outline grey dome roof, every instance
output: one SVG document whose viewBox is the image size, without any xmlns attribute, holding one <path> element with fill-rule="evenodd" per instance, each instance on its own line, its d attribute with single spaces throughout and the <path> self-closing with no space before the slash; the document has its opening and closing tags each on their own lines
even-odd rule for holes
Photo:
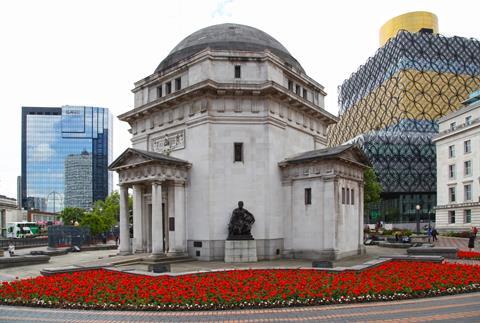
<svg viewBox="0 0 480 323">
<path fill-rule="evenodd" d="M 179 43 L 159 65 L 154 72 L 159 72 L 169 67 L 174 65 L 180 61 L 186 59 L 207 48 L 217 50 L 262 51 L 267 49 L 286 62 L 299 70 L 304 74 L 305 72 L 299 63 L 288 51 L 284 46 L 275 39 L 266 33 L 258 29 L 244 25 L 227 23 L 207 27 L 199 30 L 188 36 Z"/>
</svg>

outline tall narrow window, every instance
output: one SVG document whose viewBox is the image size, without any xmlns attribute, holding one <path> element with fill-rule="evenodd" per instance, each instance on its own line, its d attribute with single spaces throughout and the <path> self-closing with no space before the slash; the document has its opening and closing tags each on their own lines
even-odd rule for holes
<svg viewBox="0 0 480 323">
<path fill-rule="evenodd" d="M 449 187 L 449 201 L 451 202 L 455 202 L 456 200 L 456 196 L 455 187 Z"/>
<path fill-rule="evenodd" d="M 346 204 L 350 204 L 350 190 L 348 187 L 346 190 Z"/>
<path fill-rule="evenodd" d="M 465 119 L 465 123 L 466 125 L 470 125 L 472 122 L 472 118 L 471 116 L 467 116 Z"/>
<path fill-rule="evenodd" d="M 455 157 L 455 145 L 450 145 L 452 146 L 449 146 L 448 150 L 449 158 L 451 158 Z"/>
<path fill-rule="evenodd" d="M 244 161 L 243 154 L 243 143 L 234 143 L 234 162 L 242 162 Z"/>
<path fill-rule="evenodd" d="M 239 79 L 240 77 L 241 79 L 241 66 L 239 65 L 235 65 L 235 78 Z"/>
<path fill-rule="evenodd" d="M 168 81 L 165 85 L 165 89 L 166 95 L 170 94 L 172 91 L 172 87 L 171 80 L 169 83 Z"/>
<path fill-rule="evenodd" d="M 345 204 L 345 188 L 342 188 L 342 204 Z"/>
<path fill-rule="evenodd" d="M 450 122 L 450 130 L 452 131 L 456 129 L 456 122 L 452 122 L 451 124 Z"/>
<path fill-rule="evenodd" d="M 471 223 L 471 210 L 469 209 L 465 210 L 464 211 L 464 223 Z"/>
<path fill-rule="evenodd" d="M 307 99 L 307 96 L 308 92 L 304 87 L 303 92 L 303 98 L 306 99 Z"/>
<path fill-rule="evenodd" d="M 351 189 L 351 204 L 354 205 L 354 189 Z"/>
<path fill-rule="evenodd" d="M 455 222 L 455 211 L 450 211 L 448 212 L 449 216 L 449 223 L 450 223 L 454 224 Z"/>
<path fill-rule="evenodd" d="M 311 203 L 311 188 L 305 188 L 305 205 L 310 205 Z"/>
<path fill-rule="evenodd" d="M 293 91 L 293 81 L 289 80 L 288 81 L 288 89 L 291 91 Z"/>
<path fill-rule="evenodd" d="M 471 184 L 466 184 L 468 185 L 464 185 L 464 202 L 471 201 L 472 199 L 472 188 Z"/>
<path fill-rule="evenodd" d="M 464 164 L 464 175 L 467 176 L 471 176 L 472 174 L 472 162 L 470 159 L 469 161 L 465 161 Z"/>
<path fill-rule="evenodd" d="M 470 153 L 471 151 L 471 140 L 468 140 L 464 141 L 464 153 Z"/>
<path fill-rule="evenodd" d="M 163 95 L 163 89 L 162 85 L 161 85 L 157 87 L 157 98 L 161 98 Z"/>
<path fill-rule="evenodd" d="M 175 90 L 177 91 L 181 89 L 181 78 L 179 77 L 180 78 L 176 78 L 175 81 Z"/>
<path fill-rule="evenodd" d="M 455 165 L 449 165 L 448 168 L 449 166 L 449 171 L 448 173 L 449 179 L 454 179 L 455 177 Z"/>
<path fill-rule="evenodd" d="M 296 91 L 295 91 L 297 95 L 301 96 L 299 95 L 301 95 L 300 91 L 301 93 L 301 89 L 300 85 L 296 85 Z"/>
</svg>

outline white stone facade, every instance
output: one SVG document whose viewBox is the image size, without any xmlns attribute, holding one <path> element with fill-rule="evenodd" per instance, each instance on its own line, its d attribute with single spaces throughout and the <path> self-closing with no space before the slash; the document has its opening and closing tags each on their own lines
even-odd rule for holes
<svg viewBox="0 0 480 323">
<path fill-rule="evenodd" d="M 437 193 L 436 224 L 437 230 L 452 231 L 470 230 L 472 226 L 480 226 L 480 187 L 479 183 L 480 175 L 480 93 L 471 97 L 471 103 L 439 120 L 439 133 L 434 139 L 437 155 Z"/>
<path fill-rule="evenodd" d="M 314 182 L 315 202 L 311 207 L 311 223 L 305 221 L 301 232 L 302 220 L 294 222 L 295 230 L 286 223 L 303 216 L 296 187 L 304 185 L 303 181 L 291 180 L 293 198 L 286 199 L 285 177 L 278 163 L 293 155 L 326 147 L 326 130 L 328 125 L 336 122 L 337 118 L 324 110 L 324 88 L 299 69 L 289 65 L 268 49 L 258 51 L 214 49 L 207 47 L 199 52 L 149 76 L 134 85 L 135 100 L 134 109 L 118 117 L 131 125 L 132 147 L 128 158 L 115 162 L 112 168 L 120 173 L 120 186 L 125 188 L 134 184 L 134 250 L 152 252 L 155 230 L 148 229 L 160 213 L 152 198 L 151 202 L 145 202 L 145 196 L 152 193 L 151 181 L 155 181 L 164 193 L 164 218 L 169 218 L 181 207 L 183 215 L 180 224 L 175 217 L 174 231 L 165 229 L 171 220 L 165 220 L 157 225 L 170 242 L 174 240 L 175 252 L 187 252 L 190 256 L 203 260 L 224 260 L 228 223 L 232 211 L 240 200 L 255 217 L 252 234 L 256 241 L 258 259 L 274 259 L 285 255 L 313 257 L 326 254 L 331 258 L 359 252 L 363 239 L 363 211 L 360 206 L 364 194 L 360 188 L 363 178 L 358 171 L 361 167 L 342 163 L 326 166 L 331 173 L 316 174 Z M 357 205 L 345 207 L 338 205 L 339 186 L 355 186 Z M 133 155 L 142 151 L 164 154 L 185 162 L 182 166 L 169 164 L 159 156 L 135 161 Z M 351 235 L 344 235 L 343 219 L 347 215 L 352 218 Z M 166 172 L 177 173 L 165 178 L 163 171 L 152 170 L 152 177 L 143 164 L 156 168 L 166 167 Z M 176 185 L 183 185 L 181 196 L 177 201 Z M 173 252 L 163 242 L 162 252 Z M 333 225 L 334 235 L 324 225 Z M 124 221 L 122 228 L 128 228 Z M 144 241 L 137 241 L 140 235 Z"/>
</svg>

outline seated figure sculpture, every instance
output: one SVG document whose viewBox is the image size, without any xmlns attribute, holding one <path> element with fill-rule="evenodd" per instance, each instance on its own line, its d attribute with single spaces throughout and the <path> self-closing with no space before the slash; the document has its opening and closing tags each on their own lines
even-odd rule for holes
<svg viewBox="0 0 480 323">
<path fill-rule="evenodd" d="M 228 228 L 229 234 L 227 240 L 253 240 L 253 237 L 251 233 L 251 228 L 255 220 L 253 215 L 247 210 L 243 208 L 243 202 L 239 200 L 238 204 L 238 208 L 234 209 L 231 216 Z"/>
</svg>

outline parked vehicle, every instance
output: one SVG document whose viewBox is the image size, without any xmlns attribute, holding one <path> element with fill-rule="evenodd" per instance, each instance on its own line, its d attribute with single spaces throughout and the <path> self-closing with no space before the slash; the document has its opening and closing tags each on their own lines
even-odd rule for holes
<svg viewBox="0 0 480 323">
<path fill-rule="evenodd" d="M 38 234 L 39 233 L 39 229 L 38 225 L 34 222 L 29 222 L 23 221 L 25 222 L 8 222 L 7 225 L 7 238 L 22 238 Z"/>
</svg>

